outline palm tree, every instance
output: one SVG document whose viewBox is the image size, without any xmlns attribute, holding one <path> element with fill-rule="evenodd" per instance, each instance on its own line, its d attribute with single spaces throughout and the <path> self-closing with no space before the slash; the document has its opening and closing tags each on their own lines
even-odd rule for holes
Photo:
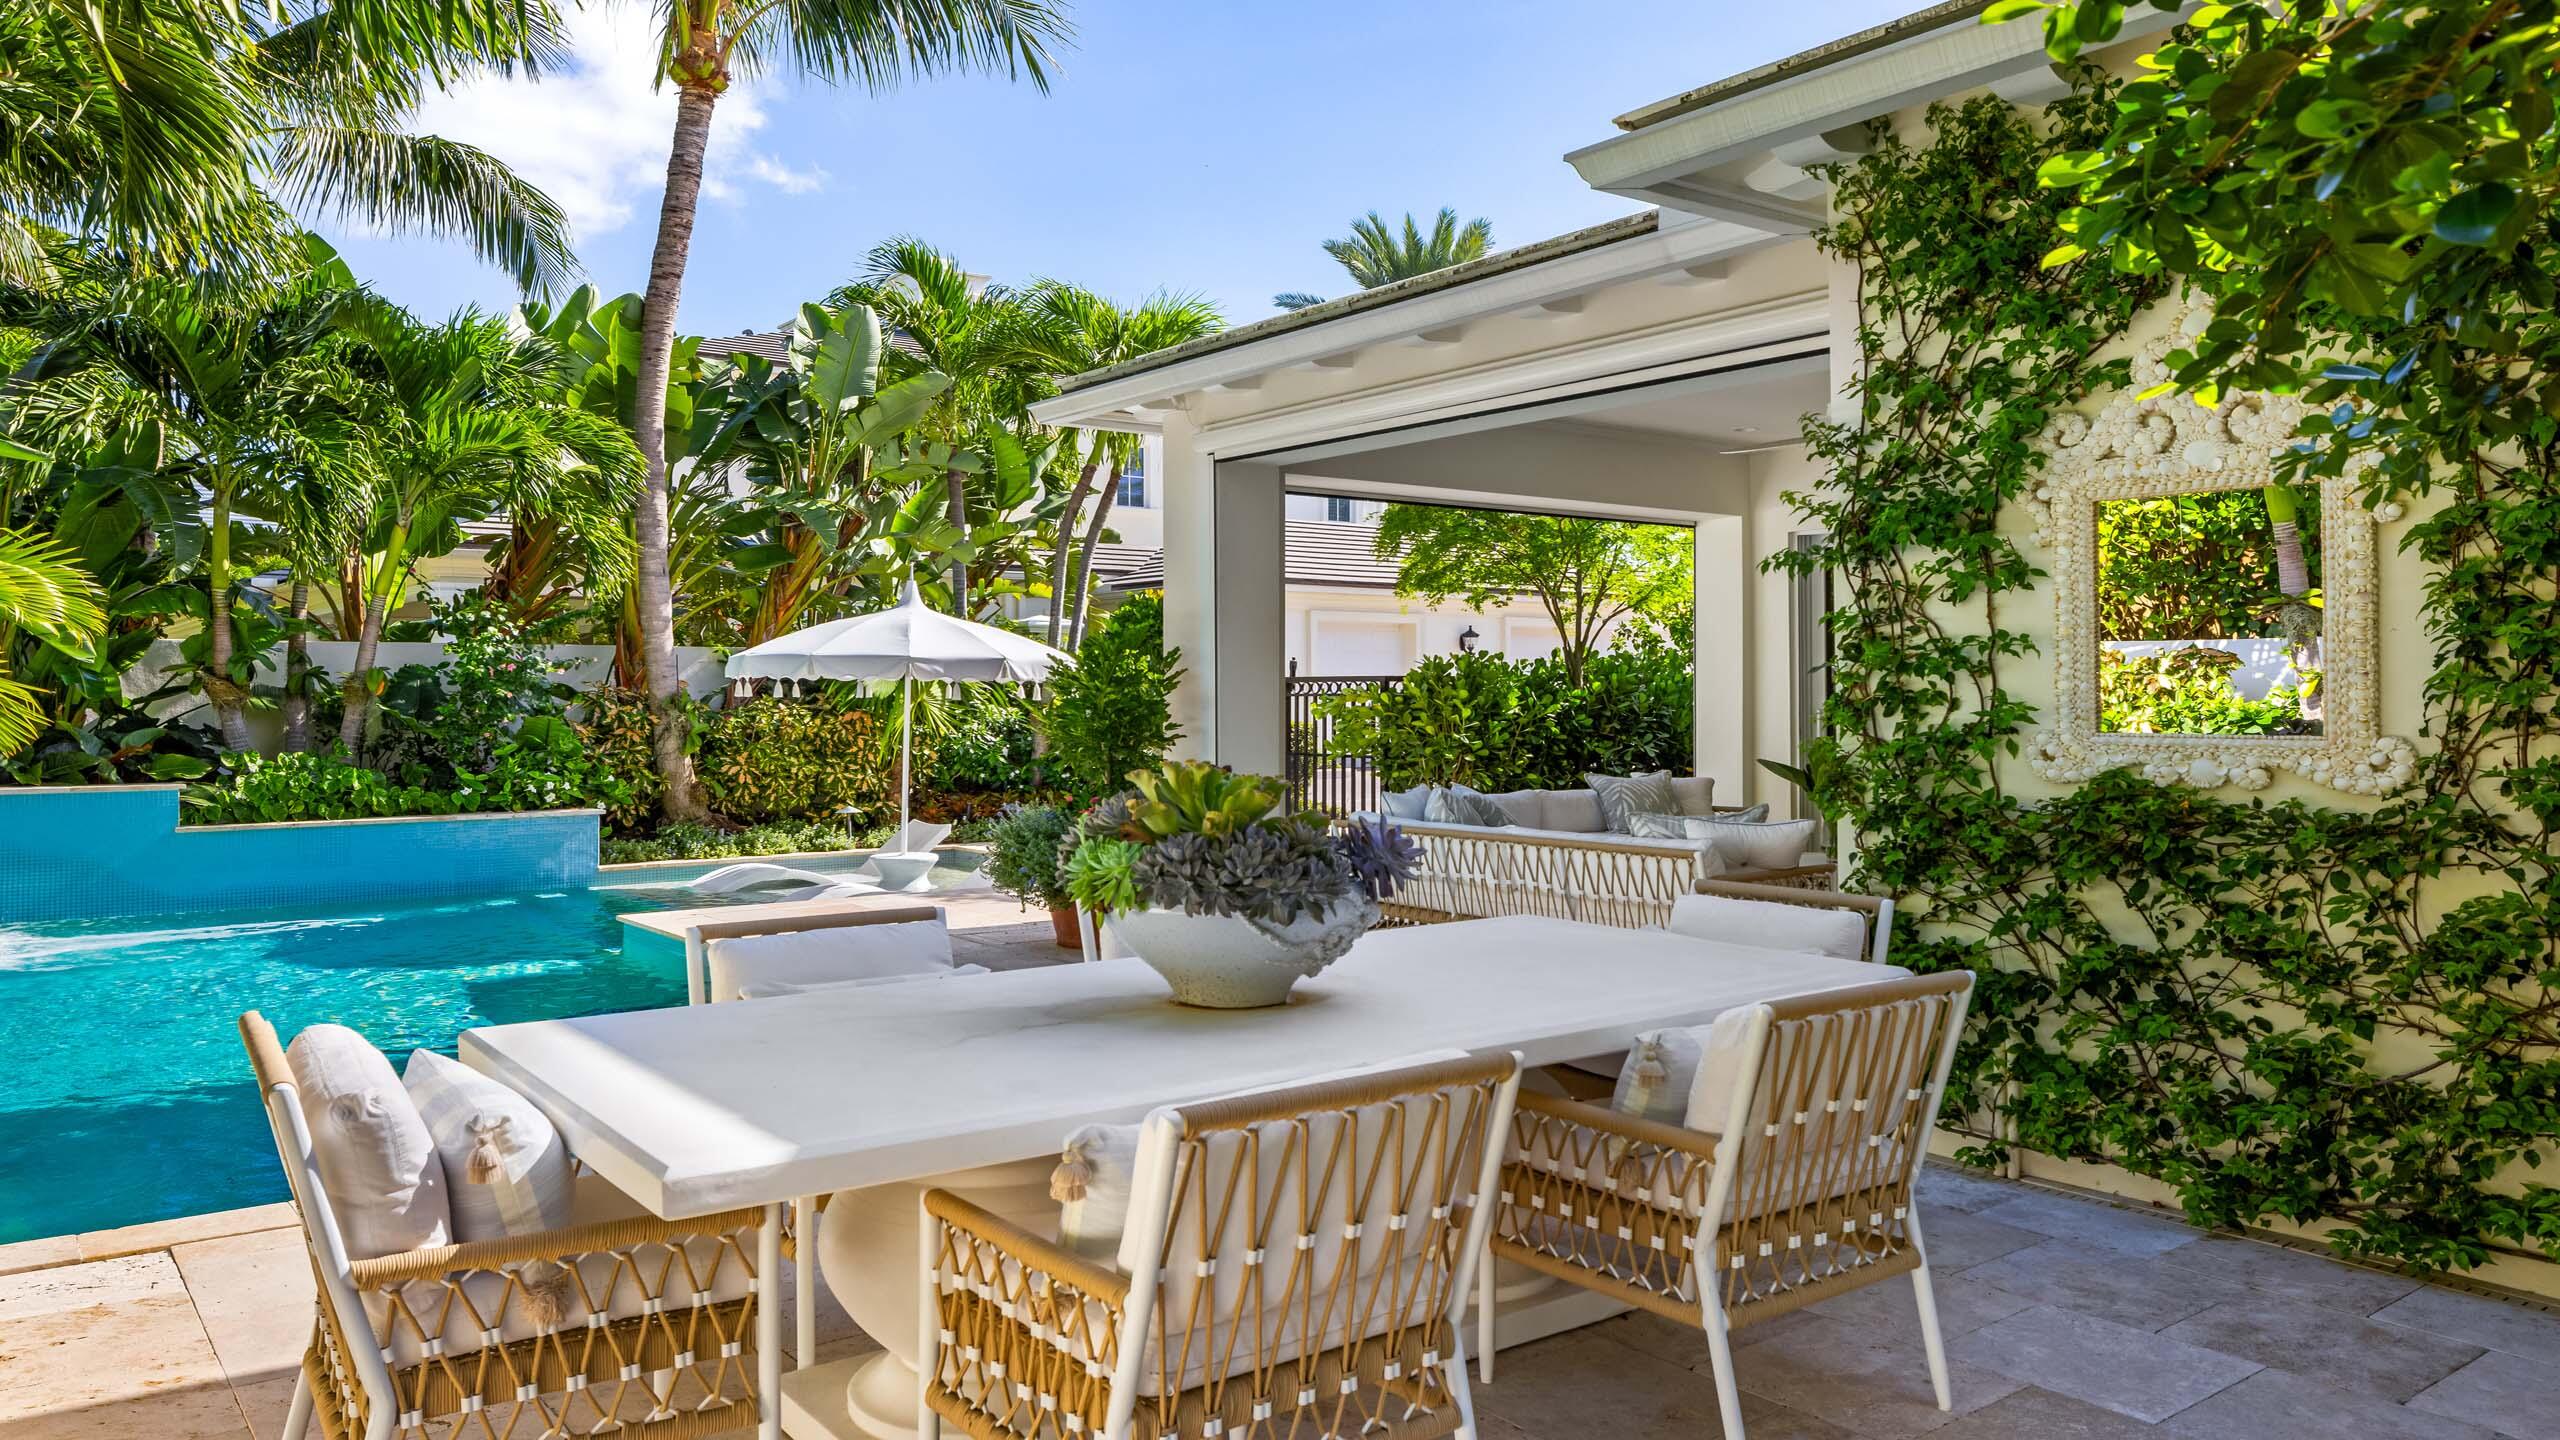
<svg viewBox="0 0 2560 1440">
<path fill-rule="evenodd" d="M 377 479 L 377 506 L 363 576 L 363 610 L 339 740 L 352 755 L 361 749 L 373 693 L 373 666 L 385 621 L 405 596 L 419 539 L 456 521 L 495 513 L 571 515 L 571 530 L 599 549 L 590 570 L 613 581 L 629 573 L 627 542 L 613 518 L 627 509 L 638 485 L 639 455 L 626 430 L 612 420 L 562 402 L 559 351 L 538 337 L 513 333 L 505 321 L 467 311 L 438 326 L 424 327 L 396 307 L 375 300 L 359 309 L 348 323 L 364 343 L 372 374 L 362 420 L 364 450 Z"/>
<path fill-rule="evenodd" d="M 8 641 L 20 632 L 72 650 L 94 644 L 106 629 L 105 593 L 65 546 L 51 539 L 0 528 L 0 755 L 12 755 L 35 742 L 43 730 L 46 718 L 33 689 L 7 672 Z"/>
<path fill-rule="evenodd" d="M 666 0 L 658 80 L 676 86 L 678 103 L 659 221 L 644 297 L 644 327 L 637 379 L 645 418 L 637 428 L 645 478 L 637 509 L 637 603 L 655 727 L 655 760 L 665 787 L 664 811 L 673 819 L 704 820 L 674 703 L 678 688 L 668 548 L 669 471 L 662 427 L 644 412 L 665 394 L 675 339 L 678 307 L 715 103 L 733 80 L 781 61 L 803 76 L 831 82 L 851 80 L 879 92 L 907 75 L 996 68 L 1046 89 L 1053 48 L 1070 34 L 1062 13 L 1045 0 L 802 0 L 777 5 L 751 0 Z"/>
<path fill-rule="evenodd" d="M 536 71 L 561 53 L 557 13 L 545 2 L 447 5 L 415 0 L 341 6 L 322 0 L 239 7 L 198 0 L 30 0 L 0 13 L 0 50 L 10 82 L 0 86 L 0 278 L 26 282 L 46 274 L 45 237 L 56 230 L 95 240 L 155 271 L 263 281 L 298 268 L 296 212 L 333 214 L 381 231 L 459 236 L 531 291 L 552 288 L 577 267 L 557 205 L 482 150 L 403 129 L 430 88 L 482 69 Z"/>
<path fill-rule="evenodd" d="M 1074 374 L 1117 364 L 1221 330 L 1224 318 L 1213 304 L 1197 294 L 1154 293 L 1134 308 L 1122 307 L 1089 290 L 1052 280 L 1036 284 L 1027 302 L 1028 320 L 1017 341 L 1027 359 L 1056 375 Z M 1064 640 L 1070 650 L 1081 638 L 1093 555 L 1117 495 L 1121 474 L 1136 448 L 1135 436 L 1097 432 L 1085 452 L 1087 456 L 1056 523 L 1057 531 L 1048 572 L 1052 593 L 1047 639 L 1054 646 Z M 1076 568 L 1069 572 L 1069 554 L 1086 500 L 1105 464 L 1109 466 L 1098 503 L 1085 530 Z M 1072 623 L 1062 625 L 1071 604 Z"/>
<path fill-rule="evenodd" d="M 1371 289 L 1482 258 L 1492 243 L 1490 220 L 1479 217 L 1460 225 L 1454 208 L 1442 207 L 1427 237 L 1409 212 L 1403 219 L 1400 235 L 1374 210 L 1352 223 L 1352 236 L 1325 241 L 1323 249 L 1344 267 L 1359 290 Z M 1323 298 L 1304 292 L 1285 292 L 1274 297 L 1273 303 L 1283 310 L 1297 310 L 1322 302 Z"/>
<path fill-rule="evenodd" d="M 989 425 L 1025 411 L 1041 376 L 1026 361 L 1022 336 L 1029 318 L 1019 295 L 1003 286 L 981 283 L 947 254 L 912 236 L 899 236 L 876 246 L 867 258 L 862 278 L 836 290 L 829 305 L 862 304 L 871 307 L 907 344 L 892 369 L 922 367 L 950 378 L 920 428 L 924 436 L 959 451 L 983 435 Z M 944 516 L 958 540 L 950 554 L 949 581 L 953 613 L 969 614 L 968 503 L 965 466 L 953 463 L 944 472 Z"/>
</svg>

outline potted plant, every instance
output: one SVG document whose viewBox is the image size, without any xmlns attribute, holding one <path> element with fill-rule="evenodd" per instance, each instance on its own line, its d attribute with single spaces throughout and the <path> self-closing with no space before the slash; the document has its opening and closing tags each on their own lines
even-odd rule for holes
<svg viewBox="0 0 2560 1440">
<path fill-rule="evenodd" d="M 1179 1003 L 1215 1008 L 1246 1008 L 1284 1003 L 1293 985 L 1328 966 L 1379 919 L 1379 906 L 1414 870 L 1419 851 L 1393 825 L 1372 821 L 1334 833 L 1322 817 L 1280 813 L 1284 784 L 1274 777 L 1235 774 L 1203 762 L 1173 762 L 1131 774 L 1132 789 L 1092 807 L 1062 845 L 1067 890 L 1076 903 L 1110 921 L 1119 938 L 1166 979 Z"/>
<path fill-rule="evenodd" d="M 1027 906 L 1036 904 L 1049 910 L 1057 944 L 1063 948 L 1081 948 L 1074 901 L 1067 889 L 1064 869 L 1065 843 L 1076 826 L 1075 817 L 1060 807 L 1012 803 L 991 828 L 987 872 L 997 886 L 1017 896 Z"/>
</svg>

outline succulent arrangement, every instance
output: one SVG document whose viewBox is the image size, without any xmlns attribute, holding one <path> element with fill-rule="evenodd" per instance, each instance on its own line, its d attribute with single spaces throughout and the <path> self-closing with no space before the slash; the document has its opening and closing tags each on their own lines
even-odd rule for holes
<svg viewBox="0 0 2560 1440">
<path fill-rule="evenodd" d="M 1129 776 L 1133 788 L 1092 806 L 1061 843 L 1066 888 L 1077 904 L 1100 915 L 1151 908 L 1239 918 L 1276 926 L 1326 914 L 1344 901 L 1382 902 L 1414 873 L 1420 852 L 1395 826 L 1375 821 L 1332 832 L 1323 817 L 1287 814 L 1279 809 L 1285 786 L 1273 777 L 1236 774 L 1204 762 L 1171 762 Z"/>
</svg>

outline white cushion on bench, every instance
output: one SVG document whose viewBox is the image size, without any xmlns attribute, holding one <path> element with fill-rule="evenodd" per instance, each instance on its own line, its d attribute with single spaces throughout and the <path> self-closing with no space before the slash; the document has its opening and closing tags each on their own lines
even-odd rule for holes
<svg viewBox="0 0 2560 1440">
<path fill-rule="evenodd" d="M 310 1025 L 296 1036 L 286 1051 L 324 1191 L 350 1258 L 360 1259 L 451 1243 L 453 1232 L 447 1178 L 434 1137 L 386 1057 L 360 1034 L 339 1024 Z"/>
<path fill-rule="evenodd" d="M 709 996 L 715 1000 L 739 998 L 749 987 L 794 986 L 950 970 L 953 962 L 950 938 L 944 923 L 938 919 L 855 925 L 710 940 L 704 947 Z"/>
</svg>

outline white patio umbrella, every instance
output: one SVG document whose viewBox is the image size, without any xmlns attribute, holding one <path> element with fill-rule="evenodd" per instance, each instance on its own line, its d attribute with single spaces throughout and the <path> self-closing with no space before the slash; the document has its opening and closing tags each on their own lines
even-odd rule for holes
<svg viewBox="0 0 2560 1440">
<path fill-rule="evenodd" d="M 885 611 L 826 622 L 781 636 L 731 655 L 724 670 L 729 679 L 823 680 L 897 680 L 901 682 L 901 836 L 909 820 L 912 694 L 914 680 L 1038 682 L 1048 679 L 1055 667 L 1073 664 L 1067 654 L 1011 632 L 969 621 L 928 608 L 911 578 L 897 606 Z"/>
</svg>

